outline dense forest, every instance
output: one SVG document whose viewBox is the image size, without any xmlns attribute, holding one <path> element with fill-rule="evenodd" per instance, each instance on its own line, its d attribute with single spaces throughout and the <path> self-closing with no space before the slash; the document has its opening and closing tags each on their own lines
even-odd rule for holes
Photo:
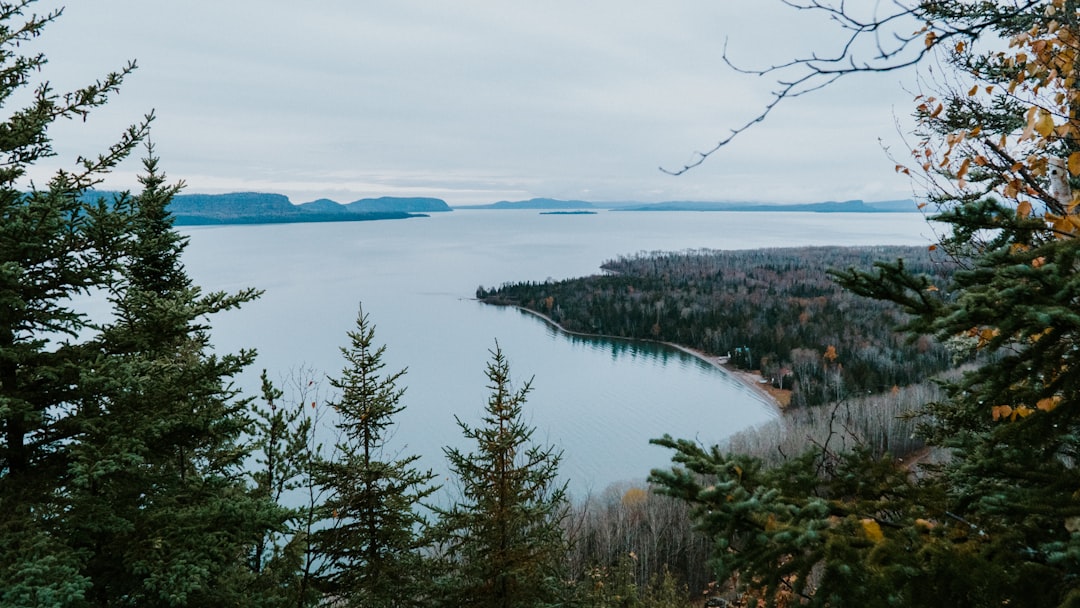
<svg viewBox="0 0 1080 608">
<path fill-rule="evenodd" d="M 918 382 L 954 365 L 953 354 L 931 336 L 923 335 L 915 339 L 897 330 L 907 319 L 896 304 L 861 297 L 839 287 L 830 270 L 870 269 L 875 262 L 901 260 L 912 273 L 927 275 L 937 286 L 947 284 L 955 265 L 925 247 L 879 247 L 816 247 L 738 251 L 689 251 L 677 253 L 644 253 L 603 263 L 604 274 L 562 281 L 508 283 L 496 289 L 478 288 L 476 297 L 491 304 L 520 306 L 544 315 L 570 332 L 672 342 L 728 359 L 739 368 L 757 369 L 778 388 L 791 389 L 795 406 L 821 404 L 851 394 L 878 392 Z"/>
<path fill-rule="evenodd" d="M 117 141 L 36 186 L 27 178 L 37 162 L 52 155 L 48 128 L 61 117 L 78 123 L 120 90 L 134 63 L 63 95 L 36 80 L 46 58 L 22 53 L 62 11 L 30 14 L 27 0 L 0 9 L 0 98 L 21 105 L 0 126 L 0 447 L 0 607 L 211 606 L 679 607 L 684 606 L 1080 606 L 1080 373 L 1080 212 L 1080 89 L 1076 85 L 1080 13 L 1074 2 L 916 2 L 868 22 L 843 4 L 797 7 L 827 13 L 841 28 L 860 23 L 835 64 L 880 71 L 849 56 L 870 35 L 883 63 L 905 61 L 905 44 L 935 55 L 950 75 L 993 85 L 955 88 L 918 104 L 920 163 L 947 234 L 938 247 L 966 263 L 956 269 L 922 249 L 872 248 L 649 254 L 611 261 L 598 278 L 477 290 L 487 302 L 528 306 L 574 331 L 678 342 L 760 368 L 806 403 L 831 402 L 784 418 L 807 425 L 766 446 L 765 432 L 733 438 L 727 449 L 666 436 L 651 441 L 672 451 L 672 467 L 651 472 L 648 487 L 617 487 L 572 503 L 559 472 L 560 450 L 534 441 L 526 407 L 532 382 L 516 382 L 497 341 L 485 370 L 489 398 L 479 421 L 457 420 L 465 446 L 443 450 L 450 468 L 445 484 L 394 439 L 394 418 L 405 406 L 404 371 L 387 370 L 373 324 L 361 309 L 343 341 L 341 373 L 294 378 L 284 389 L 264 378 L 261 400 L 242 394 L 233 383 L 255 354 L 215 352 L 210 340 L 211 319 L 260 297 L 257 289 L 204 293 L 187 275 L 170 205 L 183 186 L 167 181 L 149 139 L 152 114 L 123 131 Z M 138 192 L 88 198 L 85 194 L 144 147 Z M 894 456 L 915 433 L 944 457 L 927 468 Z M 894 417 L 915 409 L 917 428 L 898 436 L 883 433 L 871 415 Z M 890 22 L 903 17 L 924 27 L 881 52 Z M 930 384 L 902 386 L 974 354 L 981 359 Z M 839 74 L 816 56 L 784 65 Z M 87 293 L 107 300 L 106 319 L 90 313 Z M 973 44 L 989 32 L 1009 40 L 1007 45 Z M 333 443 L 320 444 L 317 429 L 332 430 Z"/>
</svg>

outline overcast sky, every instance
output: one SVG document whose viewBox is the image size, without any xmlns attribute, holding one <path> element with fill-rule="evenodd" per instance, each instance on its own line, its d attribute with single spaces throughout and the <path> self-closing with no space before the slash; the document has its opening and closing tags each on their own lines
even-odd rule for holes
<svg viewBox="0 0 1080 608">
<path fill-rule="evenodd" d="M 775 0 L 547 0 L 541 1 L 488 0 L 424 1 L 324 0 L 302 3 L 273 0 L 98 0 L 72 3 L 36 44 L 49 58 L 44 74 L 59 92 L 76 87 L 134 60 L 140 65 L 116 98 L 85 122 L 54 127 L 58 167 L 80 154 L 96 153 L 145 112 L 156 111 L 152 137 L 168 176 L 185 181 L 189 193 L 256 191 L 283 193 L 296 204 L 324 197 L 343 202 L 383 195 L 440 197 L 455 205 L 544 197 L 605 201 L 716 200 L 795 202 L 910 198 L 912 184 L 895 173 L 883 145 L 903 161 L 905 148 L 895 122 L 909 124 L 914 72 L 858 77 L 788 103 L 700 167 L 678 178 L 663 174 L 657 167 L 678 168 L 760 111 L 775 83 L 731 71 L 721 59 L 726 40 L 730 57 L 748 67 L 760 67 L 819 50 L 840 36 L 821 19 L 785 7 Z M 105 186 L 133 188 L 138 162 L 129 162 Z M 43 1 L 33 7 L 41 12 L 59 3 Z"/>
</svg>

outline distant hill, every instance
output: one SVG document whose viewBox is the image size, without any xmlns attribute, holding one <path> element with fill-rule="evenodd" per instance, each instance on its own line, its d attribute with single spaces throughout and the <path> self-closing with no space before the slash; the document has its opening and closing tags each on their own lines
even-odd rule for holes
<svg viewBox="0 0 1080 608">
<path fill-rule="evenodd" d="M 913 200 L 901 200 L 870 202 L 858 200 L 784 204 L 784 203 L 698 201 L 669 201 L 653 203 L 635 202 L 592 202 L 576 200 L 564 200 L 544 198 L 535 198 L 521 201 L 501 201 L 487 205 L 465 206 L 457 207 L 462 209 L 495 210 L 589 210 L 604 209 L 616 211 L 736 211 L 777 212 L 781 211 L 812 212 L 878 213 L 883 212 L 911 212 L 918 210 Z"/>
<path fill-rule="evenodd" d="M 492 204 L 463 207 L 469 209 L 496 209 L 503 210 L 510 209 L 533 210 L 570 210 L 593 209 L 597 207 L 596 204 L 584 201 L 576 200 L 563 200 L 544 198 L 534 198 L 529 200 L 519 201 L 500 201 Z"/>
<path fill-rule="evenodd" d="M 293 204 L 284 194 L 241 192 L 225 194 L 182 194 L 175 196 L 169 208 L 177 225 L 239 224 L 356 221 L 421 217 L 428 213 L 449 212 L 453 210 L 443 199 L 424 197 L 385 197 L 361 199 L 345 204 L 324 198 L 301 204 Z M 520 201 L 501 201 L 487 205 L 461 206 L 460 209 L 521 210 L 537 210 L 549 212 L 593 212 L 600 210 L 637 212 L 670 211 L 835 212 L 854 213 L 909 212 L 918 211 L 913 200 L 900 200 L 869 202 L 858 200 L 787 204 L 752 202 L 669 201 L 655 203 L 625 202 L 594 202 L 545 198 L 534 198 Z M 85 194 L 86 198 L 109 197 L 115 192 L 92 191 Z"/>
<path fill-rule="evenodd" d="M 320 199 L 295 206 L 285 195 L 268 193 L 243 192 L 224 194 L 180 194 L 175 197 L 169 207 L 177 225 L 246 224 L 309 222 L 358 221 L 420 217 L 429 212 L 448 212 L 452 210 L 443 200 L 432 198 L 407 198 L 387 197 L 358 200 L 344 205 L 328 199 Z M 102 192 L 90 192 L 87 197 L 109 196 L 116 193 Z"/>
<path fill-rule="evenodd" d="M 810 212 L 829 213 L 834 212 L 857 213 L 904 212 L 918 211 L 916 205 L 912 200 L 872 202 L 868 203 L 858 199 L 840 202 L 831 201 L 825 202 L 784 204 L 778 203 L 704 202 L 700 201 L 675 201 L 617 207 L 621 211 L 728 211 L 779 212 L 783 211 L 794 212 Z"/>
<path fill-rule="evenodd" d="M 356 213 L 381 212 L 395 211 L 416 213 L 439 212 L 453 211 L 444 200 L 435 198 L 416 197 L 412 198 L 394 197 L 381 197 L 370 199 L 362 199 L 343 205 L 349 212 Z"/>
</svg>

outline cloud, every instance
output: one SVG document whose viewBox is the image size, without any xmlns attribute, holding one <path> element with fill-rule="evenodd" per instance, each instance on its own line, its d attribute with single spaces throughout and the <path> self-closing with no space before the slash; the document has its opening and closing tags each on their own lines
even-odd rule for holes
<svg viewBox="0 0 1080 608">
<path fill-rule="evenodd" d="M 50 60 L 46 75 L 61 89 L 75 87 L 135 57 L 141 66 L 120 95 L 85 124 L 62 125 L 55 130 L 59 164 L 108 144 L 123 126 L 154 108 L 158 116 L 153 137 L 168 173 L 188 182 L 190 191 L 276 188 L 299 196 L 350 199 L 394 193 L 424 193 L 460 204 L 513 196 L 590 196 L 624 200 L 707 199 L 797 200 L 827 192 L 829 198 L 852 198 L 868 189 L 890 197 L 907 193 L 907 182 L 896 177 L 877 140 L 894 136 L 894 109 L 908 102 L 896 76 L 864 79 L 859 89 L 841 86 L 792 101 L 707 164 L 679 179 L 661 174 L 656 167 L 679 165 L 760 111 L 774 83 L 736 73 L 723 64 L 723 48 L 752 68 L 774 64 L 835 40 L 835 31 L 779 3 L 691 1 L 678 3 L 572 2 L 562 0 L 540 3 L 482 1 L 357 3 L 337 0 L 302 6 L 277 0 L 216 2 L 150 3 L 137 0 L 98 0 L 69 6 L 40 40 Z M 116 183 L 130 178 L 138 166 L 114 176 Z"/>
</svg>

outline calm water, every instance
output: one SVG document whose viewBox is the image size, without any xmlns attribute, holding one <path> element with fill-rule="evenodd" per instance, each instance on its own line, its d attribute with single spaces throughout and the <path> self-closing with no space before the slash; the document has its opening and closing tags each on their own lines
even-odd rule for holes
<svg viewBox="0 0 1080 608">
<path fill-rule="evenodd" d="M 919 214 L 783 214 L 779 213 L 601 212 L 596 215 L 540 215 L 533 211 L 455 211 L 426 218 L 394 221 L 184 228 L 191 241 L 184 260 L 194 280 L 208 290 L 265 289 L 265 296 L 237 312 L 224 313 L 214 320 L 214 341 L 219 350 L 258 349 L 258 362 L 240 384 L 255 395 L 259 370 L 265 368 L 276 381 L 302 367 L 336 375 L 343 366 L 339 354 L 361 303 L 376 327 L 376 341 L 387 344 L 387 370 L 407 368 L 405 410 L 399 416 L 393 447 L 423 456 L 423 466 L 444 472 L 443 445 L 465 446 L 454 418 L 475 424 L 488 397 L 484 368 L 496 340 L 508 358 L 518 382 L 535 377 L 526 410 L 538 440 L 564 449 L 563 472 L 576 496 L 619 481 L 643 479 L 651 468 L 667 466 L 670 454 L 647 443 L 664 433 L 711 443 L 777 415 L 770 406 L 725 373 L 680 352 L 655 345 L 569 337 L 520 311 L 483 305 L 471 300 L 476 287 L 525 280 L 560 279 L 597 273 L 604 260 L 641 251 L 673 251 L 702 248 L 731 249 L 803 245 L 928 244 L 931 230 Z"/>
</svg>

